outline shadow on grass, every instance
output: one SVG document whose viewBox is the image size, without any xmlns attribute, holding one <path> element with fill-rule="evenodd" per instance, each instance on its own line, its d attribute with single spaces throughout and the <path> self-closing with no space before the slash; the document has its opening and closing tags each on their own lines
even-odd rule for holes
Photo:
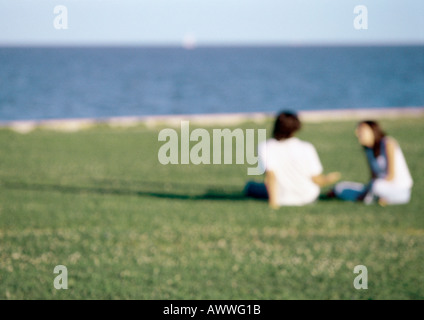
<svg viewBox="0 0 424 320">
<path fill-rule="evenodd" d="M 164 190 L 152 191 L 139 190 L 119 187 L 113 188 L 82 186 L 76 186 L 51 184 L 16 182 L 6 182 L 4 181 L 0 183 L 0 187 L 8 189 L 33 191 L 54 192 L 69 194 L 94 194 L 107 195 L 130 196 L 151 197 L 167 199 L 188 200 L 249 200 L 241 191 L 230 191 L 219 188 L 209 186 L 209 188 L 202 194 L 196 194 L 184 193 L 181 187 L 185 184 L 179 183 L 179 189 L 181 193 L 169 192 Z M 185 186 L 193 187 L 193 185 L 186 184 Z M 208 186 L 202 185 L 203 189 Z M 155 186 L 158 188 L 159 184 Z M 162 186 L 166 184 L 163 182 Z"/>
</svg>

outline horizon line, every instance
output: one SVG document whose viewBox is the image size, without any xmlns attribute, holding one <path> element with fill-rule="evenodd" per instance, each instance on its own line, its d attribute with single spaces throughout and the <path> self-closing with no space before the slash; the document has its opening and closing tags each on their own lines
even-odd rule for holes
<svg viewBox="0 0 424 320">
<path fill-rule="evenodd" d="M 279 43 L 242 42 L 236 43 L 224 42 L 220 43 L 214 42 L 197 43 L 195 46 L 188 48 L 182 44 L 177 42 L 162 43 L 158 42 L 142 43 L 129 43 L 125 42 L 119 43 L 106 42 L 92 43 L 77 42 L 73 43 L 56 43 L 52 42 L 46 43 L 14 43 L 0 43 L 0 48 L 83 48 L 94 48 L 98 47 L 117 48 L 173 48 L 180 48 L 188 51 L 203 48 L 227 48 L 280 47 L 298 48 L 307 47 L 417 47 L 424 46 L 424 42 L 301 42 L 283 42 Z"/>
</svg>

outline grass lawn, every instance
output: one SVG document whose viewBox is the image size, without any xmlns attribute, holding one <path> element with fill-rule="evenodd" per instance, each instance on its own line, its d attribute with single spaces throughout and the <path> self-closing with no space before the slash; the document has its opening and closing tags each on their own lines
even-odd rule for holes
<svg viewBox="0 0 424 320">
<path fill-rule="evenodd" d="M 0 299 L 296 299 L 424 299 L 424 189 L 424 149 L 423 138 L 424 118 L 381 121 L 383 128 L 400 142 L 414 179 L 413 199 L 409 205 L 383 207 L 336 201 L 324 201 L 304 207 L 287 207 L 272 211 L 264 201 L 247 200 L 240 197 L 245 182 L 251 178 L 246 173 L 247 165 L 161 165 L 158 160 L 158 151 L 163 142 L 157 142 L 160 128 L 150 129 L 141 125 L 130 128 L 110 128 L 104 125 L 74 133 L 61 133 L 39 129 L 27 135 L 0 128 Z M 341 171 L 344 180 L 364 182 L 368 179 L 368 170 L 364 155 L 353 133 L 355 121 L 312 124 L 307 122 L 298 136 L 313 143 L 317 148 L 326 172 Z M 56 290 L 52 284 L 56 276 L 53 272 L 55 265 L 65 265 L 68 270 L 68 290 Z M 353 285 L 355 265 L 365 265 L 368 270 L 368 290 L 356 290 Z M 246 123 L 241 128 L 265 128 L 271 131 L 272 122 L 262 124 Z"/>
</svg>

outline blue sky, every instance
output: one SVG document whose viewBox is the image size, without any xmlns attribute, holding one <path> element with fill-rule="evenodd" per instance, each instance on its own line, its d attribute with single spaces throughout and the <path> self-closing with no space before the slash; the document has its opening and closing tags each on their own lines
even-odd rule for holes
<svg viewBox="0 0 424 320">
<path fill-rule="evenodd" d="M 197 45 L 296 45 L 319 44 L 424 44 L 424 0 L 239 0 L 54 0 L 0 0 L 0 45 L 180 45 L 185 38 L 195 39 Z M 65 5 L 68 11 L 68 30 L 55 30 L 53 23 L 55 16 L 53 10 L 56 5 Z M 365 5 L 368 10 L 368 30 L 356 30 L 353 25 L 355 15 L 353 11 L 356 5 Z"/>
</svg>

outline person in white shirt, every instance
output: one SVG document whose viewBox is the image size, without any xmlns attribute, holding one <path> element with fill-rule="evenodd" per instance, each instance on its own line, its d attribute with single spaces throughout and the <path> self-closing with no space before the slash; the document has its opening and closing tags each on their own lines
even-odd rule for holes
<svg viewBox="0 0 424 320">
<path fill-rule="evenodd" d="M 338 183 L 329 195 L 334 196 L 347 201 L 362 201 L 368 204 L 376 202 L 383 206 L 390 204 L 407 204 L 410 200 L 413 181 L 404 156 L 400 146 L 394 138 L 386 136 L 377 122 L 373 121 L 363 121 L 358 124 L 355 132 L 359 142 L 363 146 L 371 172 L 371 178 L 369 183 L 365 185 L 360 183 L 346 181 Z"/>
<path fill-rule="evenodd" d="M 334 172 L 327 175 L 323 175 L 323 168 L 315 147 L 310 143 L 299 139 L 293 135 L 301 128 L 301 123 L 297 115 L 291 112 L 282 112 L 277 116 L 274 127 L 272 138 L 260 144 L 258 149 L 259 161 L 265 173 L 265 183 L 249 182 L 245 188 L 245 193 L 248 197 L 268 199 L 269 205 L 273 208 L 277 208 L 281 206 L 300 206 L 312 203 L 316 201 L 320 194 L 320 187 L 335 183 L 340 177 L 340 173 Z"/>
</svg>

